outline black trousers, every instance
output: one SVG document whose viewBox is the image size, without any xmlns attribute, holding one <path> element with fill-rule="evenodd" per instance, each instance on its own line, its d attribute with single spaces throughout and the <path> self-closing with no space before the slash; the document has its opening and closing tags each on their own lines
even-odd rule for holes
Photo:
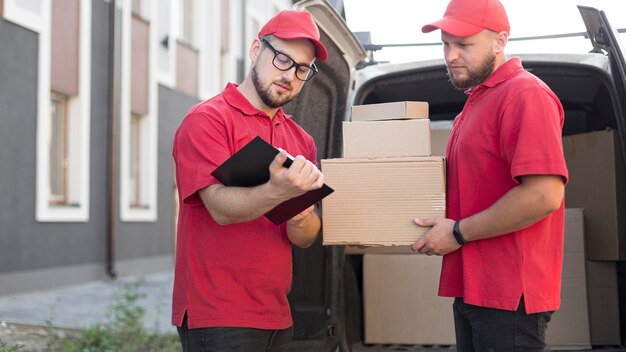
<svg viewBox="0 0 626 352">
<path fill-rule="evenodd" d="M 187 320 L 185 316 L 182 326 L 177 329 L 180 339 L 183 352 L 263 352 L 267 351 L 276 352 L 286 352 L 288 349 L 292 340 L 293 332 L 291 327 L 283 330 L 268 330 L 249 328 L 232 328 L 228 327 L 206 328 L 189 329 L 187 326 Z"/>
<path fill-rule="evenodd" d="M 553 312 L 546 312 L 530 314 L 525 313 L 523 297 L 517 311 L 511 311 L 481 307 L 464 303 L 463 298 L 456 298 L 453 304 L 457 348 L 457 352 L 533 352 L 544 351 L 546 347 L 545 340 L 545 333 Z"/>
</svg>

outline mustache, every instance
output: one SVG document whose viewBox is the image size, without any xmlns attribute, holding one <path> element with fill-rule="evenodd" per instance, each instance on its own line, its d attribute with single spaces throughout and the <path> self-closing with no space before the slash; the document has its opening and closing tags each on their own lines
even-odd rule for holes
<svg viewBox="0 0 626 352">
<path fill-rule="evenodd" d="M 275 83 L 282 85 L 290 89 L 290 90 L 292 89 L 291 82 L 287 81 L 289 80 L 282 79 L 278 81 L 275 81 Z"/>
</svg>

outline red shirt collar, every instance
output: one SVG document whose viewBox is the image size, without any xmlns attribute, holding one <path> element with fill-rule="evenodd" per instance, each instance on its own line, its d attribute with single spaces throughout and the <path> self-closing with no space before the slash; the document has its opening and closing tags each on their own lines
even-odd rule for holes
<svg viewBox="0 0 626 352">
<path fill-rule="evenodd" d="M 241 93 L 237 88 L 239 84 L 228 83 L 226 87 L 223 92 L 223 95 L 226 101 L 234 108 L 240 111 L 242 114 L 250 116 L 262 116 L 269 117 L 266 113 L 254 107 Z M 274 117 L 273 121 L 279 123 L 287 119 L 291 118 L 291 115 L 284 114 L 284 112 L 281 106 L 277 111 Z"/>
<path fill-rule="evenodd" d="M 519 57 L 515 57 L 508 60 L 502 65 L 493 72 L 484 82 L 477 86 L 468 89 L 464 92 L 469 95 L 477 89 L 482 86 L 492 88 L 505 81 L 506 81 L 511 74 L 523 68 Z"/>
</svg>

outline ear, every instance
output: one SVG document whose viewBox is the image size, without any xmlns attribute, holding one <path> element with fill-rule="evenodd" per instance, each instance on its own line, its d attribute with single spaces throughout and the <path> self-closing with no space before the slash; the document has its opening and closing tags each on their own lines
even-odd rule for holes
<svg viewBox="0 0 626 352">
<path fill-rule="evenodd" d="M 508 42 L 508 34 L 504 31 L 497 33 L 494 43 L 494 53 L 499 54 L 503 52 L 505 47 Z"/>
<path fill-rule="evenodd" d="M 259 38 L 255 38 L 252 43 L 249 51 L 249 55 L 251 62 L 256 62 L 257 58 L 261 51 L 261 42 Z"/>
</svg>

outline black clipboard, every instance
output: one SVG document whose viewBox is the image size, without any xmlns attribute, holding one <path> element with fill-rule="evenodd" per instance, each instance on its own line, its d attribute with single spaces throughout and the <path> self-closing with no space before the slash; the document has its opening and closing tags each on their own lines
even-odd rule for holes
<svg viewBox="0 0 626 352">
<path fill-rule="evenodd" d="M 269 172 L 269 166 L 273 159 L 280 151 L 261 138 L 257 136 L 218 167 L 210 174 L 226 186 L 231 186 L 250 187 L 259 185 L 268 181 L 270 177 Z M 332 188 L 325 184 L 319 189 L 310 191 L 297 197 L 288 200 L 276 206 L 263 215 L 275 225 L 279 225 L 316 203 L 333 192 Z M 288 167 L 292 164 L 292 159 L 287 159 L 283 166 Z"/>
</svg>

